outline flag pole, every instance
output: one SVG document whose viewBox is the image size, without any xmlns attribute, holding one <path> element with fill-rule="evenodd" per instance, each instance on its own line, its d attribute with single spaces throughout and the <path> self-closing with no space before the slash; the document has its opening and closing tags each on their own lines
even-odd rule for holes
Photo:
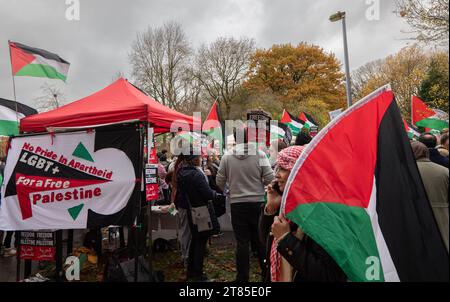
<svg viewBox="0 0 450 302">
<path fill-rule="evenodd" d="M 19 128 L 19 122 L 18 109 L 18 105 L 16 97 L 15 79 L 13 70 L 12 61 L 12 56 L 10 43 L 12 42 L 9 40 L 8 40 L 8 47 L 10 56 L 11 72 L 12 80 L 13 84 L 13 88 L 14 100 L 15 104 L 16 118 L 18 126 Z"/>
<path fill-rule="evenodd" d="M 411 125 L 414 125 L 413 118 L 413 95 L 411 95 L 411 103 L 410 105 L 411 109 L 410 107 L 411 115 Z"/>
</svg>

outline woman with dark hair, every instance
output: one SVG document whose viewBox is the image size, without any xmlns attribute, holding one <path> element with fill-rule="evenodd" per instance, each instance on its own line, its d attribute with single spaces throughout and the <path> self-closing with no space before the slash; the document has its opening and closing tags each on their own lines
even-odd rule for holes
<svg viewBox="0 0 450 302">
<path fill-rule="evenodd" d="M 177 200 L 177 178 L 176 176 L 184 160 L 184 155 L 179 155 L 173 164 L 173 168 L 167 173 L 165 180 L 167 184 L 170 184 L 170 199 L 175 205 L 177 209 L 178 213 L 178 223 L 179 239 L 181 251 L 181 256 L 184 268 L 188 268 L 188 263 L 189 247 L 191 240 L 191 234 L 188 219 L 188 215 L 187 213 L 189 208 L 186 200 L 179 197 Z"/>
<path fill-rule="evenodd" d="M 185 209 L 187 220 L 191 236 L 188 252 L 187 271 L 187 281 L 209 281 L 207 277 L 203 272 L 203 262 L 205 254 L 207 241 L 210 236 L 209 232 L 199 232 L 193 223 L 190 209 L 207 205 L 209 201 L 215 199 L 217 193 L 210 188 L 207 177 L 201 169 L 201 157 L 198 155 L 183 155 L 181 160 L 175 168 L 173 180 L 175 191 L 175 203 L 178 209 Z"/>
</svg>

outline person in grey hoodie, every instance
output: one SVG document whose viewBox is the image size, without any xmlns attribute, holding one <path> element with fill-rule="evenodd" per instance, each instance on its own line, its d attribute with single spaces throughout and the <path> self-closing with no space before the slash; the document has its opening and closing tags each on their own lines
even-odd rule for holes
<svg viewBox="0 0 450 302">
<path fill-rule="evenodd" d="M 265 185 L 268 185 L 274 178 L 274 173 L 266 156 L 262 151 L 258 150 L 256 144 L 252 143 L 248 143 L 247 135 L 244 135 L 244 143 L 236 145 L 232 153 L 228 153 L 224 155 L 220 163 L 216 178 L 216 182 L 218 187 L 223 190 L 227 183 L 229 188 L 231 212 L 231 220 L 234 233 L 237 244 L 236 249 L 236 258 L 237 274 L 236 281 L 241 282 L 248 282 L 250 262 L 249 248 L 252 241 L 257 244 L 257 249 L 260 267 L 263 268 L 264 248 L 258 238 L 258 223 L 261 205 L 265 202 Z"/>
</svg>

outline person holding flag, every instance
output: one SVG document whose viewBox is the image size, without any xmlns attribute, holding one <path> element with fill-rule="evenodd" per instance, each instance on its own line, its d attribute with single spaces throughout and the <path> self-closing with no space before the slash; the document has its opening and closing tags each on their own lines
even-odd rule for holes
<svg viewBox="0 0 450 302">
<path fill-rule="evenodd" d="M 317 243 L 302 232 L 302 230 L 282 216 L 278 216 L 281 203 L 281 197 L 285 189 L 288 178 L 295 163 L 298 158 L 304 150 L 304 146 L 292 146 L 282 150 L 278 155 L 277 160 L 277 167 L 274 181 L 268 186 L 267 193 L 267 203 L 261 216 L 260 221 L 260 240 L 266 244 L 266 264 L 263 277 L 264 281 L 280 282 L 303 281 L 318 282 L 318 281 L 341 282 L 345 282 L 347 278 L 343 272 L 330 256 Z"/>
<path fill-rule="evenodd" d="M 325 127 L 308 145 L 293 167 L 284 190 L 280 208 L 281 218 L 274 222 L 272 232 L 279 242 L 276 250 L 294 266 L 294 260 L 304 258 L 305 254 L 297 253 L 301 240 L 290 234 L 290 227 L 284 217 L 294 222 L 305 234 L 327 252 L 350 280 L 355 282 L 442 281 L 449 282 L 449 262 L 448 253 L 440 233 L 412 151 L 392 89 L 386 85 L 354 104 Z M 320 274 L 313 277 L 329 276 Z"/>
</svg>

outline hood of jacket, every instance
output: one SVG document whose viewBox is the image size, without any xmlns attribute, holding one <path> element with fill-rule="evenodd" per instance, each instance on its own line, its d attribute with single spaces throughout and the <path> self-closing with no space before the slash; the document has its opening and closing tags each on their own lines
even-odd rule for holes
<svg viewBox="0 0 450 302">
<path fill-rule="evenodd" d="M 256 144 L 249 143 L 251 144 L 238 144 L 234 149 L 233 156 L 238 159 L 243 160 L 247 158 L 251 155 L 256 155 L 258 154 L 258 150 Z"/>
</svg>

